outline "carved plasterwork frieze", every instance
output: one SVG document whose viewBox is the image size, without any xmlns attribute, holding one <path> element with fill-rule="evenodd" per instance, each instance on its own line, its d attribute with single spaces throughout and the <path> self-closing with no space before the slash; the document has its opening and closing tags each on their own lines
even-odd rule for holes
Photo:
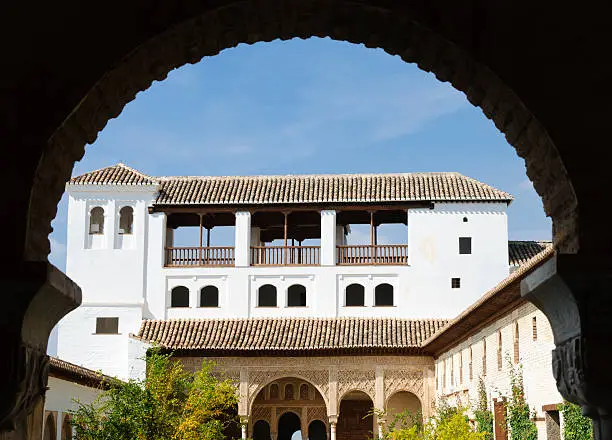
<svg viewBox="0 0 612 440">
<path fill-rule="evenodd" d="M 325 407 L 319 406 L 321 407 L 309 407 L 307 410 L 307 423 L 309 426 L 311 422 L 315 420 L 320 420 L 327 425 L 327 411 Z"/>
<path fill-rule="evenodd" d="M 302 412 L 302 408 L 300 407 L 278 407 L 277 406 L 276 411 L 277 418 L 279 418 L 284 414 L 288 412 L 291 412 L 297 415 L 301 419 Z"/>
<path fill-rule="evenodd" d="M 250 419 L 253 424 L 260 420 L 266 421 L 270 425 L 272 425 L 271 408 L 257 405 L 255 405 L 252 410 L 251 414 Z"/>
<path fill-rule="evenodd" d="M 424 376 L 423 371 L 404 369 L 398 370 L 385 370 L 384 376 L 385 392 L 385 397 L 387 398 L 397 391 L 408 391 L 423 399 L 424 394 Z"/>
<path fill-rule="evenodd" d="M 306 370 L 293 369 L 289 370 L 249 370 L 249 404 L 253 401 L 262 388 L 274 380 L 285 377 L 295 377 L 303 379 L 309 382 L 316 387 L 319 392 L 326 403 L 328 403 L 329 385 L 329 372 L 326 370 Z"/>
<path fill-rule="evenodd" d="M 365 392 L 373 401 L 375 397 L 375 370 L 340 370 L 338 373 L 338 394 L 341 399 L 347 392 L 356 390 Z"/>
</svg>

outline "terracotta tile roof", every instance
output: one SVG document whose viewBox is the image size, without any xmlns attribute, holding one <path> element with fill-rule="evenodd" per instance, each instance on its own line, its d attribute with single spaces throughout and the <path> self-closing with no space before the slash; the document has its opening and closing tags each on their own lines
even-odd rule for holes
<svg viewBox="0 0 612 440">
<path fill-rule="evenodd" d="M 525 302 L 520 293 L 520 283 L 525 277 L 551 258 L 555 253 L 555 248 L 551 245 L 530 259 L 504 279 L 454 319 L 450 320 L 446 326 L 423 341 L 423 346 L 426 351 L 436 355 L 458 344 L 470 335 L 476 332 L 484 325 L 493 319 L 498 319 Z"/>
<path fill-rule="evenodd" d="M 365 203 L 427 201 L 492 201 L 509 203 L 513 199 L 511 195 L 476 180 L 454 172 L 438 173 L 307 175 L 256 176 L 177 176 L 154 177 L 145 175 L 122 164 L 120 164 L 71 178 L 70 185 L 104 184 L 129 185 L 160 184 L 156 205 L 236 205 L 326 203 Z"/>
<path fill-rule="evenodd" d="M 56 377 L 86 386 L 94 388 L 107 388 L 114 381 L 119 380 L 103 374 L 60 359 L 55 357 L 49 356 L 49 375 Z"/>
<path fill-rule="evenodd" d="M 509 257 L 509 265 L 512 267 L 517 267 L 526 264 L 535 256 L 541 252 L 552 247 L 552 241 L 509 241 L 508 245 Z"/>
<path fill-rule="evenodd" d="M 129 167 L 125 164 L 119 163 L 119 164 L 89 172 L 72 178 L 68 183 L 74 185 L 153 185 L 157 184 L 157 180 Z"/>
<path fill-rule="evenodd" d="M 398 350 L 419 348 L 422 342 L 446 324 L 447 320 L 426 319 L 422 320 L 413 320 L 378 318 L 252 318 L 248 319 L 154 320 L 143 321 L 139 333 L 135 337 L 158 345 L 163 348 L 173 350 L 198 350 L 210 352 L 258 352 L 262 353 L 281 352 L 303 352 L 324 351 L 345 352 L 358 349 Z"/>
</svg>

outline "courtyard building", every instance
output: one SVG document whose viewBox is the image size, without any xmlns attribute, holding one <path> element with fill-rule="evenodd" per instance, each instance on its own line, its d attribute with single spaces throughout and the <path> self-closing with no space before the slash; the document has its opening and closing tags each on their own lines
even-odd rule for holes
<svg viewBox="0 0 612 440">
<path fill-rule="evenodd" d="M 240 395 L 238 410 L 242 425 L 241 436 L 262 440 L 289 440 L 298 430 L 303 439 L 359 440 L 381 433 L 387 420 L 369 415 L 374 409 L 386 412 L 386 419 L 406 409 L 427 417 L 432 415 L 436 401 L 442 398 L 465 404 L 475 397 L 480 377 L 487 383 L 491 408 L 503 401 L 505 358 L 507 351 L 514 365 L 523 364 L 529 404 L 536 409 L 540 438 L 548 438 L 546 415 L 562 400 L 555 388 L 551 370 L 552 331 L 544 315 L 520 297 L 519 283 L 553 255 L 550 242 L 508 242 L 507 210 L 512 195 L 458 173 L 425 173 L 332 175 L 152 177 L 120 164 L 75 177 L 66 185 L 69 199 L 68 217 L 67 274 L 83 288 L 83 304 L 64 318 L 58 326 L 58 357 L 123 379 L 143 377 L 145 352 L 154 344 L 174 354 L 189 369 L 199 368 L 203 359 L 215 360 L 219 373 L 233 380 Z"/>
</svg>

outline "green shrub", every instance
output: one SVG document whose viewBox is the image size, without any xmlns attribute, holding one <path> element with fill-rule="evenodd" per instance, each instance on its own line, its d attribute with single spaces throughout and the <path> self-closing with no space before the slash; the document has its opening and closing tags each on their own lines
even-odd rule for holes
<svg viewBox="0 0 612 440">
<path fill-rule="evenodd" d="M 565 402 L 558 407 L 561 412 L 563 417 L 563 431 L 565 440 L 589 440 L 593 438 L 592 423 L 588 417 L 582 415 L 581 407 L 569 402 Z"/>
<path fill-rule="evenodd" d="M 523 383 L 522 366 L 515 369 L 511 361 L 509 360 L 510 367 L 511 395 L 508 401 L 506 409 L 507 409 L 506 422 L 510 429 L 510 434 L 511 440 L 537 440 L 537 430 L 535 422 L 531 419 L 536 415 L 531 412 L 525 399 Z"/>
<path fill-rule="evenodd" d="M 223 429 L 231 423 L 236 423 L 235 417 L 231 415 L 238 399 L 234 385 L 229 380 L 219 381 L 212 373 L 213 364 L 204 362 L 201 370 L 194 373 L 186 372 L 180 363 L 173 360 L 170 355 L 161 355 L 155 350 L 147 360 L 147 377 L 144 381 L 113 382 L 108 390 L 101 393 L 92 404 L 82 404 L 77 401 L 77 407 L 71 414 L 76 440 L 223 440 Z"/>
<path fill-rule="evenodd" d="M 493 440 L 494 421 L 492 412 L 489 410 L 485 384 L 483 379 L 480 376 L 478 387 L 478 400 L 473 410 L 477 427 L 477 432 L 484 433 L 484 440 Z"/>
</svg>

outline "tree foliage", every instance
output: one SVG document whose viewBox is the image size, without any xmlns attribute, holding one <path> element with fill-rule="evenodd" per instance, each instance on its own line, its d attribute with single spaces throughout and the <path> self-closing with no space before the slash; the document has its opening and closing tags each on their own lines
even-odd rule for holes
<svg viewBox="0 0 612 440">
<path fill-rule="evenodd" d="M 582 415 L 582 410 L 580 406 L 569 402 L 565 402 L 558 407 L 561 412 L 563 417 L 563 432 L 565 440 L 589 440 L 593 438 L 592 421 L 587 417 Z"/>
<path fill-rule="evenodd" d="M 212 373 L 213 363 L 204 362 L 201 369 L 194 373 L 186 372 L 180 363 L 172 359 L 170 355 L 163 355 L 155 351 L 148 357 L 146 379 L 141 381 L 131 380 L 127 382 L 116 381 L 91 404 L 82 404 L 77 401 L 77 407 L 71 414 L 77 440 L 219 440 L 223 439 L 223 431 L 230 423 L 238 423 L 231 414 L 238 400 L 234 385 L 228 380 L 219 380 Z"/>
<path fill-rule="evenodd" d="M 484 440 L 493 440 L 494 421 L 492 412 L 488 409 L 488 402 L 485 383 L 482 377 L 480 376 L 478 386 L 478 399 L 474 408 L 473 409 L 474 416 L 477 428 L 476 427 L 477 432 L 484 433 Z"/>
<path fill-rule="evenodd" d="M 387 431 L 383 433 L 386 440 L 484 440 L 484 435 L 481 433 L 474 432 L 465 413 L 464 408 L 448 405 L 445 401 L 441 401 L 438 405 L 434 416 L 429 419 L 426 423 L 422 423 L 422 417 L 420 413 L 414 414 L 407 411 L 396 414 L 392 420 L 387 426 Z M 384 414 L 376 414 L 381 418 Z"/>
</svg>

